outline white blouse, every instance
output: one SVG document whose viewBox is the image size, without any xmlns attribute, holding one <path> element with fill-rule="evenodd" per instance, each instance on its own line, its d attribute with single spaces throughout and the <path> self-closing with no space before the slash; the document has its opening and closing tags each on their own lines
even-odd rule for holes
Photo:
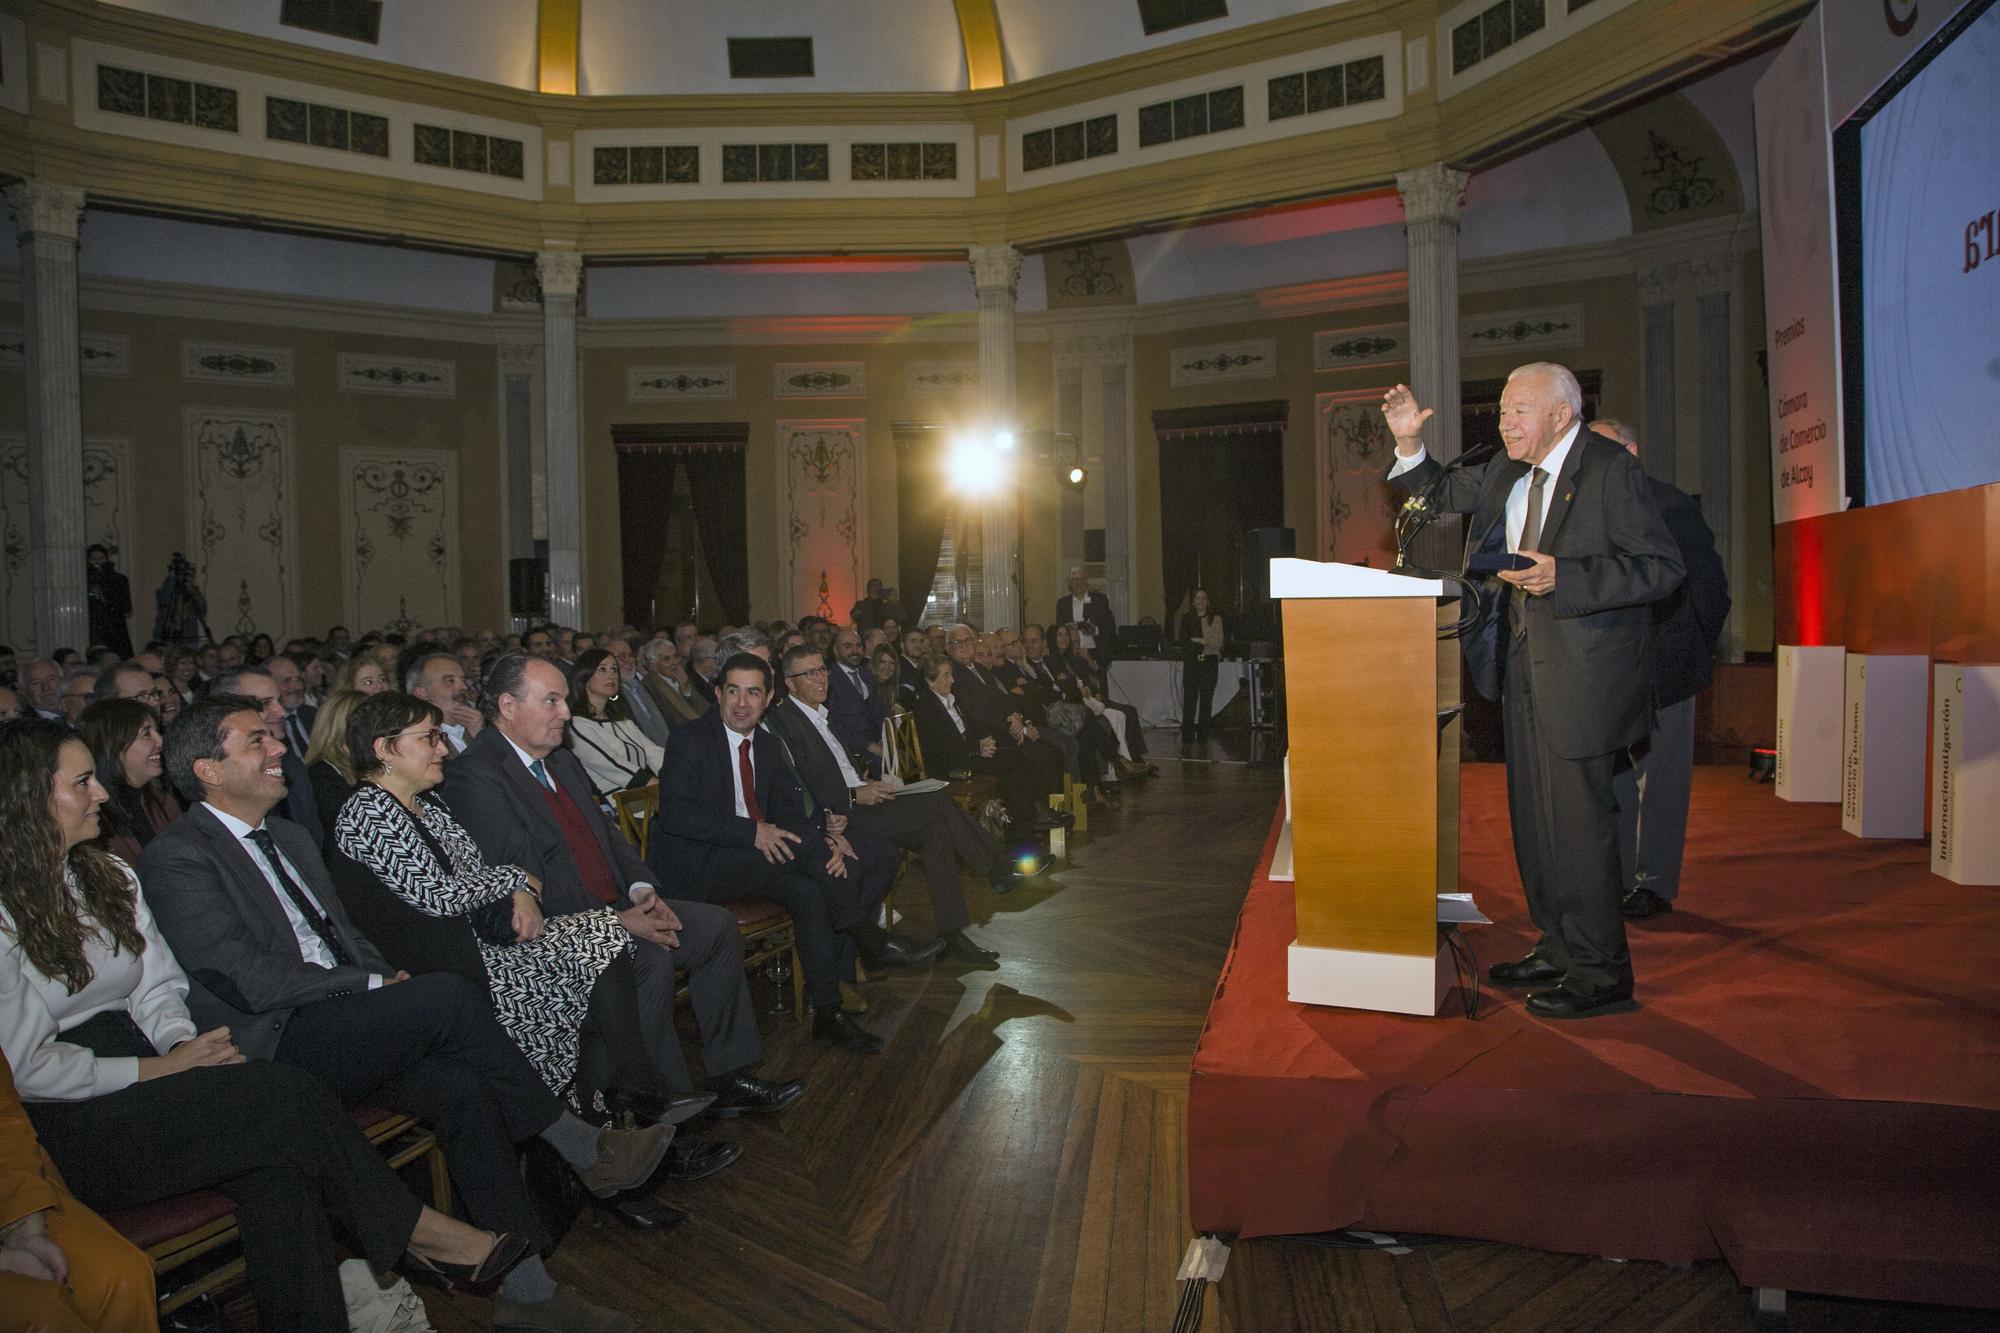
<svg viewBox="0 0 2000 1333">
<path fill-rule="evenodd" d="M 137 957 L 118 948 L 108 931 L 97 929 L 85 940 L 85 955 L 94 972 L 91 982 L 73 995 L 62 982 L 43 975 L 27 958 L 13 936 L 13 923 L 2 908 L 0 914 L 0 1040 L 20 1095 L 27 1101 L 80 1101 L 119 1091 L 138 1081 L 137 1057 L 99 1057 L 86 1047 L 61 1040 L 61 1033 L 103 1012 L 125 1010 L 161 1054 L 198 1033 L 186 1005 L 188 979 L 155 925 L 130 866 L 113 857 L 134 887 L 136 925 L 146 947 Z"/>
<path fill-rule="evenodd" d="M 600 797 L 606 797 L 626 787 L 642 767 L 649 768 L 656 777 L 663 766 L 665 752 L 631 720 L 610 722 L 573 715 L 569 723 L 572 753 L 580 760 Z"/>
</svg>

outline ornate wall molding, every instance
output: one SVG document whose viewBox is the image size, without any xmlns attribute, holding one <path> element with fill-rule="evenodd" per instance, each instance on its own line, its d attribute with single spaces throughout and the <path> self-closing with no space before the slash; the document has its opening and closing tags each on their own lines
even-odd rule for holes
<svg viewBox="0 0 2000 1333">
<path fill-rule="evenodd" d="M 733 400 L 736 396 L 736 371 L 733 364 L 672 364 L 628 368 L 626 373 L 627 399 L 631 402 L 670 400 Z"/>
<path fill-rule="evenodd" d="M 972 361 L 923 361 L 906 363 L 904 378 L 904 392 L 909 397 L 933 396 L 978 395 L 981 383 L 979 365 Z"/>
<path fill-rule="evenodd" d="M 344 615 L 350 624 L 404 628 L 456 623 L 459 619 L 460 547 L 456 454 L 450 450 L 343 448 L 340 455 Z"/>
<path fill-rule="evenodd" d="M 453 400 L 456 395 L 456 362 L 451 360 L 402 357 L 342 352 L 337 357 L 337 384 L 340 391 Z"/>
<path fill-rule="evenodd" d="M 781 420 L 776 423 L 776 461 L 778 472 L 779 615 L 791 620 L 812 613 L 840 619 L 859 597 L 867 574 L 866 421 L 861 419 Z"/>
<path fill-rule="evenodd" d="M 1003 289 L 1012 293 L 1017 287 L 1022 260 L 1021 251 L 1009 245 L 975 245 L 968 248 L 968 260 L 976 291 Z"/>
<path fill-rule="evenodd" d="M 208 605 L 208 623 L 216 634 L 266 632 L 280 639 L 300 628 L 295 542 L 294 419 L 290 412 L 236 412 L 226 409 L 191 407 L 184 409 L 189 551 Z"/>
<path fill-rule="evenodd" d="M 1319 331 L 1313 335 L 1313 357 L 1315 371 L 1338 370 L 1407 363 L 1410 356 L 1408 324 L 1398 323 Z"/>
<path fill-rule="evenodd" d="M 1460 341 L 1462 354 L 1478 355 L 1580 345 L 1585 341 L 1583 306 L 1574 304 L 1462 316 L 1460 320 Z"/>
<path fill-rule="evenodd" d="M 1394 559 L 1393 527 L 1399 496 L 1383 482 L 1394 447 L 1379 409 L 1387 385 L 1360 390 L 1322 393 L 1315 397 L 1316 559 L 1385 567 Z"/>
<path fill-rule="evenodd" d="M 826 363 L 780 363 L 774 366 L 774 397 L 781 399 L 812 398 L 858 398 L 866 395 L 866 364 L 861 362 L 830 362 Z"/>
<path fill-rule="evenodd" d="M 153 614 L 147 572 L 132 569 L 132 441 L 124 437 L 87 435 L 83 442 L 83 470 L 85 543 L 102 543 L 112 551 L 115 563 L 132 579 L 135 605 L 131 623 L 135 642 L 150 636 Z M 34 604 L 28 549 L 29 490 L 24 436 L 18 433 L 0 434 L 0 637 L 18 647 L 35 643 Z"/>
<path fill-rule="evenodd" d="M 1172 349 L 1170 382 L 1174 388 L 1212 383 L 1267 378 L 1275 375 L 1277 367 L 1276 341 L 1273 337 Z"/>
<path fill-rule="evenodd" d="M 182 340 L 181 344 L 182 376 L 185 381 L 258 385 L 272 387 L 290 387 L 293 383 L 293 354 L 289 348 L 255 347 Z"/>
<path fill-rule="evenodd" d="M 106 377 L 124 377 L 130 375 L 132 367 L 130 337 L 120 334 L 103 334 L 84 332 L 79 338 L 79 366 L 81 373 Z M 19 327 L 0 328 L 0 368 L 23 368 L 25 364 L 25 332 Z"/>
</svg>

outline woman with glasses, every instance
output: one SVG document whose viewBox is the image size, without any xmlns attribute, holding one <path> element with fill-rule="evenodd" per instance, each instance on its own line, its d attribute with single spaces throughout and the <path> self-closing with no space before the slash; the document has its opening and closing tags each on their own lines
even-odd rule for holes
<svg viewBox="0 0 2000 1333">
<path fill-rule="evenodd" d="M 606 649 L 591 649 L 581 654 L 569 674 L 568 706 L 572 714 L 565 742 L 582 763 L 602 801 L 621 790 L 644 787 L 655 782 L 665 757 L 662 748 L 651 740 L 632 719 L 620 697 L 622 681 L 617 661 Z"/>
<path fill-rule="evenodd" d="M 127 863 L 136 862 L 144 847 L 185 809 L 162 781 L 163 730 L 156 714 L 144 701 L 129 699 L 103 699 L 89 706 L 78 721 L 81 737 L 92 753 L 96 774 L 109 798 L 99 812 L 104 846 Z"/>
<path fill-rule="evenodd" d="M 384 691 L 353 706 L 346 727 L 346 758 L 361 783 L 333 821 L 331 866 L 343 901 L 361 931 L 397 966 L 412 972 L 451 970 L 486 985 L 501 1024 L 555 1093 L 568 1092 L 574 1110 L 595 1111 L 606 1085 L 652 1095 L 660 1090 L 637 1028 L 637 999 L 628 956 L 631 940 L 610 907 L 543 920 L 539 905 L 540 883 L 518 867 L 486 865 L 475 842 L 432 791 L 443 781 L 442 712 L 432 704 L 397 691 Z M 613 1069 L 579 1071 L 579 1030 L 588 1015 L 600 1023 L 624 1024 L 605 1036 Z M 593 991 L 608 979 L 616 1001 L 592 1007 Z"/>
<path fill-rule="evenodd" d="M 187 1008 L 188 979 L 152 920 L 133 869 L 98 845 L 105 794 L 88 748 L 65 726 L 37 718 L 0 724 L 0 997 L 0 1044 L 35 1132 L 75 1197 L 97 1211 L 126 1208 L 209 1187 L 234 1201 L 250 1287 L 262 1328 L 343 1333 L 349 1328 L 338 1272 L 334 1221 L 377 1272 L 387 1272 L 408 1253 L 420 1267 L 460 1280 L 489 1281 L 523 1258 L 529 1238 L 491 1235 L 420 1205 L 319 1080 L 289 1064 L 244 1060 L 226 1027 L 199 1032 Z"/>
</svg>

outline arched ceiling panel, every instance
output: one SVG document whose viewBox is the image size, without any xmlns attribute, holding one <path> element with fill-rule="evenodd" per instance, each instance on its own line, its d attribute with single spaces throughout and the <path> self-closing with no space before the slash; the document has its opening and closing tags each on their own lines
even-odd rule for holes
<svg viewBox="0 0 2000 1333">
<path fill-rule="evenodd" d="M 952 0 L 821 0 L 805 5 L 783 0 L 586 0 L 582 15 L 580 91 L 586 95 L 651 94 L 960 91 L 967 87 L 965 50 Z M 811 78 L 731 79 L 727 45 L 730 37 L 812 37 L 815 74 Z"/>
<path fill-rule="evenodd" d="M 1226 0 L 1227 16 L 1177 27 L 1148 36 L 1143 25 L 1138 0 L 994 0 L 999 16 L 1009 84 L 1119 57 L 1164 48 L 1179 42 L 1298 13 L 1333 7 L 1318 0 Z"/>
</svg>

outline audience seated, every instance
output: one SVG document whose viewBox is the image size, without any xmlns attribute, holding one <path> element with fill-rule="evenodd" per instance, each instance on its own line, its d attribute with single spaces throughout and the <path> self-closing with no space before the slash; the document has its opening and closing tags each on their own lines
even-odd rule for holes
<svg viewBox="0 0 2000 1333">
<path fill-rule="evenodd" d="M 677 969 L 687 972 L 690 997 L 702 1038 L 702 1061 L 709 1087 L 718 1096 L 711 1113 L 722 1118 L 781 1110 L 803 1095 L 804 1083 L 768 1081 L 751 1072 L 763 1054 L 744 968 L 741 937 L 731 913 L 703 902 L 689 900 L 680 881 L 657 877 L 609 824 L 597 806 L 588 777 L 562 742 L 569 718 L 563 678 L 552 664 L 519 651 L 503 655 L 488 674 L 482 706 L 488 724 L 464 755 L 447 765 L 442 794 L 454 818 L 470 834 L 488 864 L 514 865 L 542 882 L 542 911 L 547 919 L 609 907 L 634 941 L 640 1032 L 669 1093 L 685 1096 L 693 1088 L 673 1016 Z M 669 883 L 676 893 L 668 899 L 656 889 Z"/>
<path fill-rule="evenodd" d="M 107 849 L 127 862 L 135 863 L 146 844 L 183 812 L 180 802 L 168 791 L 163 780 L 164 739 L 157 715 L 143 703 L 128 699 L 100 700 L 85 710 L 79 723 L 79 735 L 92 754 L 95 772 L 108 797 L 99 813 L 102 838 Z"/>
<path fill-rule="evenodd" d="M 600 1130 L 564 1108 L 464 979 L 448 972 L 414 977 L 393 969 L 346 915 L 314 840 L 292 822 L 269 817 L 285 798 L 284 746 L 270 720 L 276 701 L 217 693 L 185 711 L 167 734 L 167 769 L 192 808 L 146 847 L 139 874 L 162 933 L 189 970 L 188 1008 L 203 1027 L 229 1027 L 246 1058 L 299 1068 L 320 1078 L 345 1105 L 374 1104 L 418 1117 L 433 1125 L 472 1220 L 527 1239 L 532 1252 L 508 1273 L 495 1308 L 495 1321 L 545 1328 L 632 1327 L 550 1279 L 538 1256 L 549 1241 L 519 1174 L 514 1146 L 537 1135 L 564 1157 L 594 1195 L 606 1197 L 645 1182 L 665 1155 L 671 1126 Z"/>
<path fill-rule="evenodd" d="M 957 708 L 980 735 L 993 737 L 1001 750 L 1019 753 L 1042 793 L 1059 793 L 1067 789 L 1064 775 L 1070 764 L 1061 747 L 1040 735 L 1040 729 L 1026 719 L 1015 699 L 981 675 L 976 659 L 980 639 L 966 624 L 954 624 L 947 633 L 946 652 L 954 667 L 954 695 Z"/>
<path fill-rule="evenodd" d="M 447 748 L 447 759 L 460 754 L 483 727 L 483 719 L 476 704 L 477 687 L 476 674 L 468 677 L 462 657 L 452 652 L 428 652 L 414 659 L 401 687 L 412 696 L 430 703 L 439 710 L 441 736 Z"/>
<path fill-rule="evenodd" d="M 863 1054 L 879 1051 L 884 1043 L 841 1009 L 839 983 L 852 976 L 854 941 L 849 929 L 869 918 L 871 909 L 848 872 L 849 845 L 826 831 L 823 811 L 808 812 L 803 789 L 790 771 L 781 742 L 759 726 L 772 697 L 774 673 L 766 660 L 749 652 L 738 652 L 724 661 L 716 709 L 677 731 L 668 743 L 661 784 L 661 808 L 650 837 L 647 860 L 660 882 L 673 882 L 685 896 L 715 902 L 770 897 L 791 911 L 807 995 L 814 1007 L 813 1036 Z"/>
<path fill-rule="evenodd" d="M 669 733 L 697 717 L 710 706 L 698 694 L 689 678 L 689 669 L 680 649 L 672 640 L 660 636 L 648 642 L 639 650 L 641 673 L 634 687 L 649 697 L 666 724 Z"/>
<path fill-rule="evenodd" d="M 234 1200 L 251 1289 L 264 1328 L 342 1333 L 348 1328 L 330 1215 L 378 1273 L 390 1270 L 406 1253 L 433 1271 L 460 1278 L 487 1279 L 522 1261 L 538 1238 L 528 1229 L 496 1237 L 419 1205 L 315 1076 L 288 1065 L 246 1060 L 228 1025 L 199 1023 L 189 1003 L 190 982 L 156 926 L 130 867 L 96 845 L 103 792 L 84 744 L 60 725 L 26 719 L 0 728 L 0 857 L 13 873 L 0 880 L 0 995 L 0 1045 L 40 1142 L 78 1200 L 100 1211 L 133 1206 L 200 1188 L 215 1188 Z"/>
<path fill-rule="evenodd" d="M 995 779 L 1016 841 L 1025 840 L 1035 832 L 1064 826 L 1071 821 L 1048 808 L 1045 798 L 1055 789 L 1045 785 L 1028 758 L 1017 748 L 1003 748 L 991 729 L 978 727 L 958 706 L 955 696 L 954 664 L 947 656 L 925 663 L 925 687 L 914 708 L 927 775 L 946 778 L 962 774 L 988 774 Z"/>
<path fill-rule="evenodd" d="M 851 763 L 870 778 L 881 776 L 882 732 L 888 706 L 873 673 L 865 663 L 861 636 L 853 626 L 838 629 L 831 639 L 831 651 L 824 656 L 829 669 L 827 694 L 824 703 L 833 735 L 845 749 Z"/>
<path fill-rule="evenodd" d="M 332 690 L 351 690 L 366 694 L 376 693 L 389 687 L 390 674 L 374 657 L 358 652 L 345 660 L 334 674 L 331 684 Z"/>
<path fill-rule="evenodd" d="M 633 722 L 621 696 L 623 684 L 615 657 L 605 649 L 593 648 L 582 651 L 568 674 L 567 704 L 571 715 L 566 737 L 568 747 L 581 763 L 600 802 L 621 790 L 647 787 L 657 782 L 664 752 Z"/>
</svg>

